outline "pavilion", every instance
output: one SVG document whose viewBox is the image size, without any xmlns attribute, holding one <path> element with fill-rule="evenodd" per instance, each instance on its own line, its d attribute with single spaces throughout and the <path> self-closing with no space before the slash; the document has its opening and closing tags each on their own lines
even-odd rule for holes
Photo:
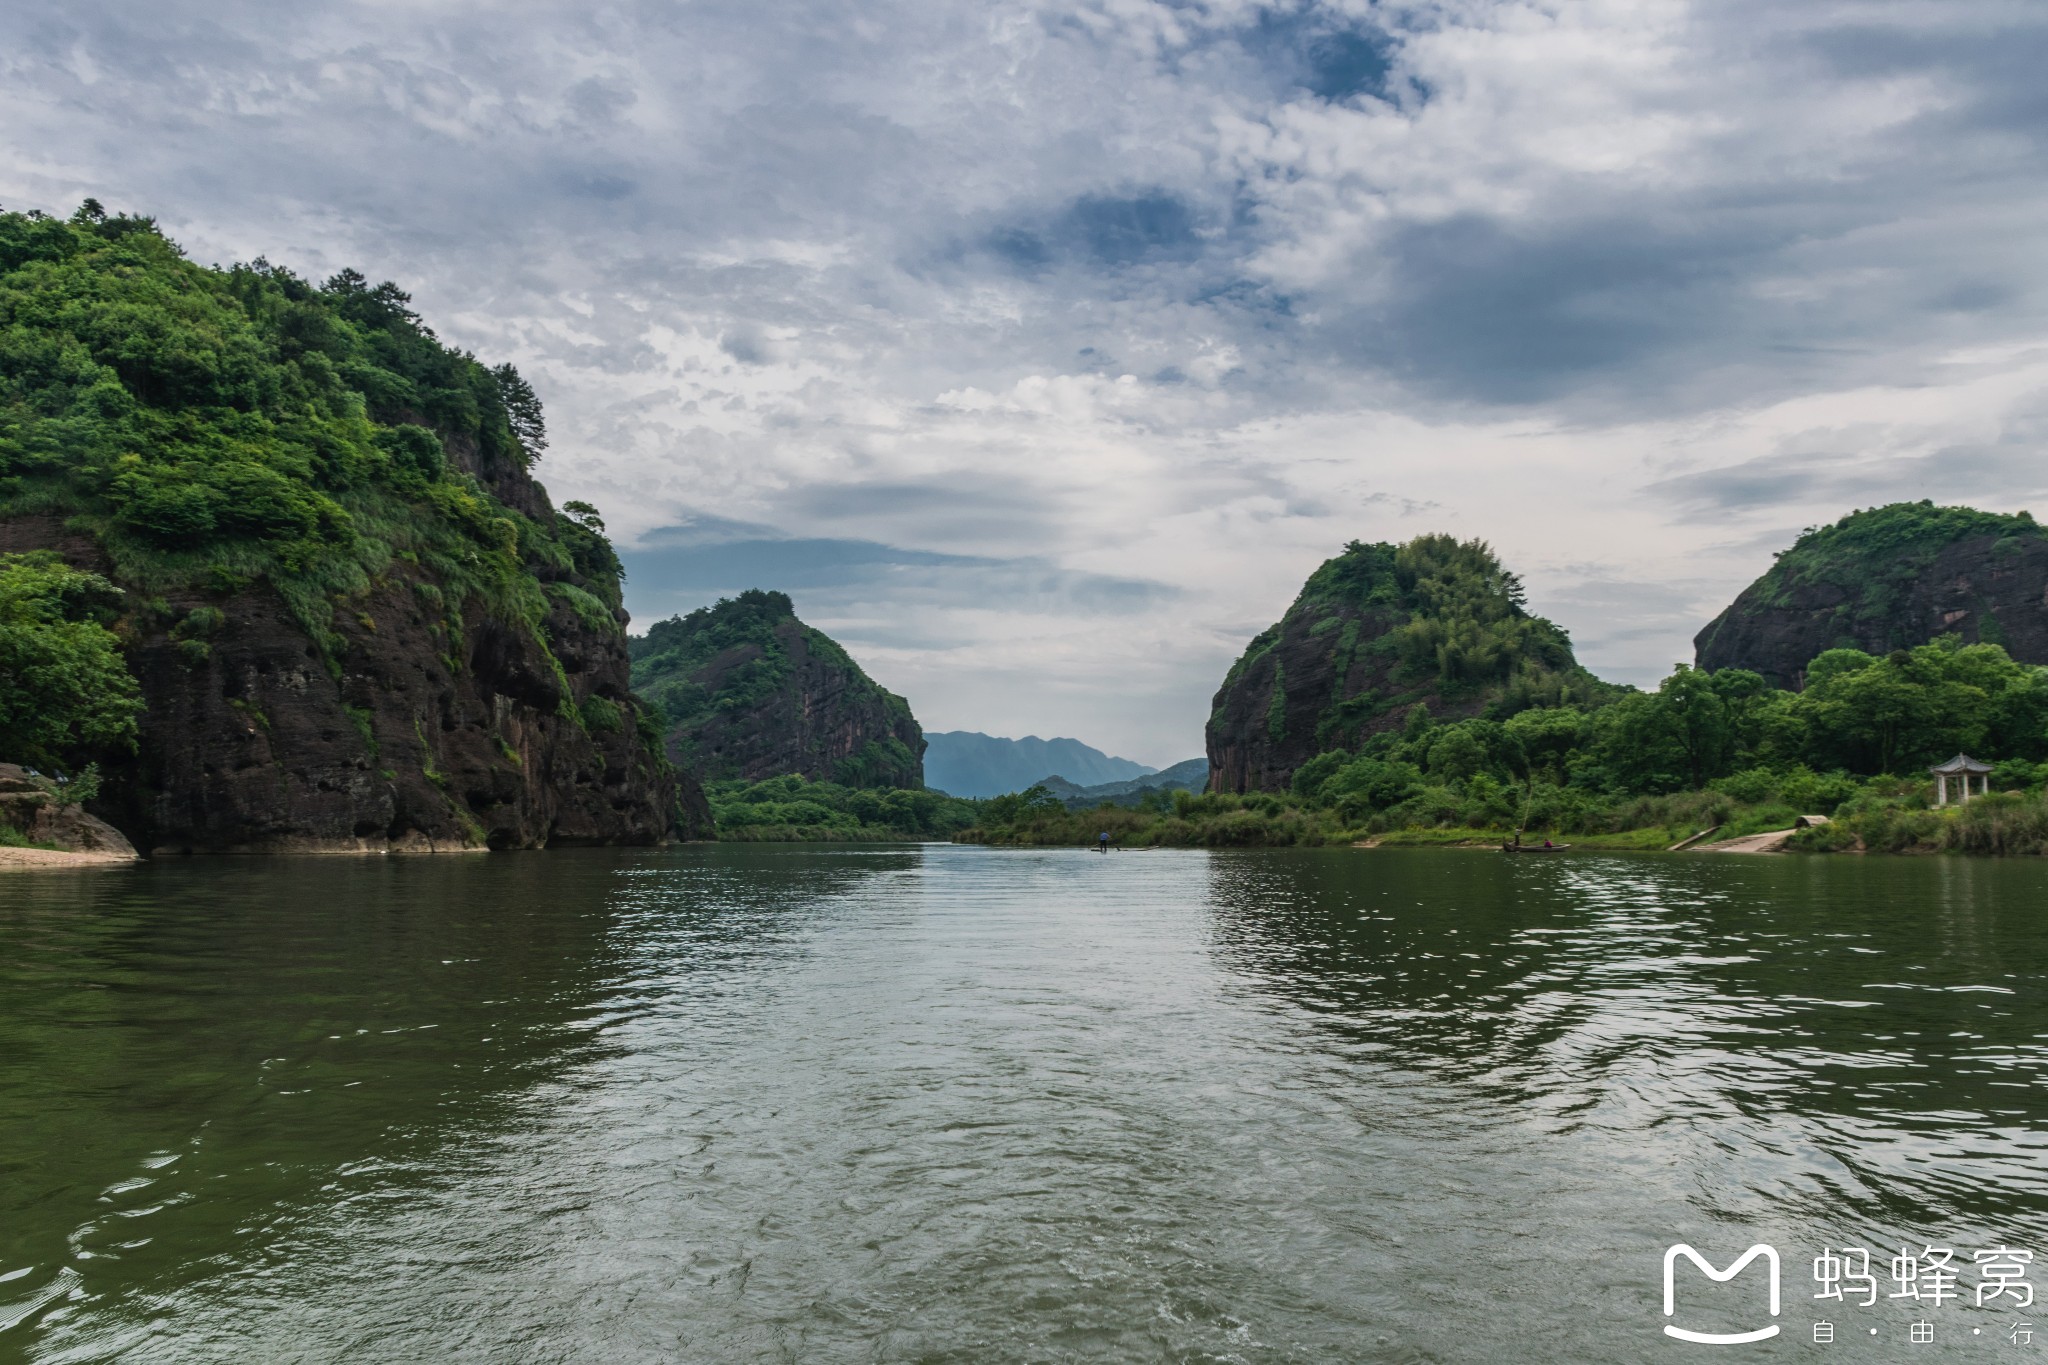
<svg viewBox="0 0 2048 1365">
<path fill-rule="evenodd" d="M 1928 771 L 1936 776 L 1938 785 L 1937 806 L 1946 806 L 1949 802 L 1949 784 L 1952 779 L 1959 779 L 1961 783 L 1959 803 L 1966 803 L 1975 795 L 1989 795 L 1989 776 L 1993 769 L 1992 765 L 1960 753 L 1946 762 L 1930 767 Z M 1973 779 L 1979 784 L 1976 792 L 1972 790 Z"/>
</svg>

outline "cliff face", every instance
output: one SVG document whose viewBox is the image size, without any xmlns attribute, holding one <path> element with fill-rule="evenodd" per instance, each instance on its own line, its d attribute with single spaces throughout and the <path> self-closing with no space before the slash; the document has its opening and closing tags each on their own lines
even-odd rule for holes
<svg viewBox="0 0 2048 1365">
<path fill-rule="evenodd" d="M 1301 765 L 1322 752 L 1353 746 L 1365 736 L 1400 727 L 1418 703 L 1438 719 L 1463 719 L 1495 708 L 1582 701 L 1608 689 L 1576 666 L 1565 632 L 1523 609 L 1519 581 L 1503 570 L 1484 544 L 1432 535 L 1401 546 L 1355 543 L 1316 570 L 1281 620 L 1255 638 L 1217 691 L 1206 732 L 1210 791 L 1238 792 L 1283 790 Z"/>
<path fill-rule="evenodd" d="M 290 851 L 434 851 L 657 842 L 669 837 L 710 837 L 710 810 L 696 781 L 661 764 L 637 729 L 622 628 L 592 629 L 558 600 L 545 621 L 559 677 L 534 635 L 492 619 L 475 600 L 462 607 L 458 627 L 447 618 L 431 574 L 401 565 L 335 615 L 337 678 L 276 590 L 258 587 L 225 596 L 174 587 L 150 598 L 131 586 L 135 607 L 118 626 L 146 701 L 136 754 L 108 762 L 104 794 L 92 807 L 143 849 L 159 852 Z M 0 550 L 57 549 L 71 562 L 120 579 L 100 547 L 47 517 L 0 520 Z M 201 636 L 191 626 L 211 613 L 220 620 Z"/>
<path fill-rule="evenodd" d="M 1998 643 L 2019 661 L 2048 665 L 2048 538 L 2026 513 L 2009 516 L 1917 503 L 1870 509 L 1804 535 L 1694 639 L 1700 668 L 1751 668 L 1776 687 L 1799 690 L 1809 661 L 1828 649 L 1850 647 L 1878 655 L 1918 645 L 1945 634 L 1959 634 L 1966 643 Z"/>
<path fill-rule="evenodd" d="M 107 218 L 92 204 L 70 220 L 0 213 L 0 552 L 48 549 L 124 588 L 125 610 L 113 627 L 146 703 L 135 753 L 98 755 L 106 777 L 93 808 L 147 851 L 438 850 L 652 842 L 711 831 L 702 791 L 668 766 L 655 727 L 631 695 L 617 561 L 590 507 L 557 512 L 528 470 L 545 442 L 538 400 L 509 366 L 492 371 L 438 341 L 392 284 L 373 287 L 348 271 L 317 287 L 262 262 L 225 271 L 193 266 L 144 219 Z"/>
<path fill-rule="evenodd" d="M 634 685 L 642 697 L 667 715 L 670 758 L 710 781 L 737 778 L 753 781 L 790 774 L 857 787 L 922 788 L 925 739 L 906 702 L 873 682 L 833 640 L 797 619 L 787 595 L 756 590 L 657 625 L 631 643 Z"/>
</svg>

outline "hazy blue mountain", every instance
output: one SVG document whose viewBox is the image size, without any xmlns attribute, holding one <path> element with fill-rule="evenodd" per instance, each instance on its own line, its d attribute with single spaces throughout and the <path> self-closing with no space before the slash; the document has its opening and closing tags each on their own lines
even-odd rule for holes
<svg viewBox="0 0 2048 1365">
<path fill-rule="evenodd" d="M 1147 776 L 1156 770 L 1126 759 L 1111 756 L 1072 738 L 1043 739 L 1035 736 L 1013 739 L 972 732 L 927 732 L 924 771 L 927 786 L 961 797 L 988 797 L 1021 790 L 1055 774 L 1083 787 Z"/>
<path fill-rule="evenodd" d="M 1083 787 L 1057 776 L 1044 780 L 1042 784 L 1072 810 L 1089 809 L 1106 801 L 1117 806 L 1136 806 L 1148 792 L 1185 790 L 1199 793 L 1206 788 L 1209 769 L 1207 757 L 1197 757 L 1138 778 Z"/>
</svg>

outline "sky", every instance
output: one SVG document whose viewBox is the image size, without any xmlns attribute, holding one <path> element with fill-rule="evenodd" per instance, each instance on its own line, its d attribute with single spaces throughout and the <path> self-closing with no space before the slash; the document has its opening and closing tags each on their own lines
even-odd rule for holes
<svg viewBox="0 0 2048 1365">
<path fill-rule="evenodd" d="M 628 563 L 628 605 L 642 624 L 752 586 L 783 589 L 932 729 L 1071 736 L 1159 767 L 1200 752 L 1210 699 L 1234 656 L 1346 542 L 1445 532 L 1489 541 L 1602 677 L 1650 685 L 1691 652 L 1690 637 L 1805 527 L 1901 498 L 2048 512 L 2048 146 L 2048 7 L 2035 0 L 1327 0 L 687 0 L 671 3 L 12 0 L 0 16 L 0 206 L 67 212 L 84 196 L 153 216 L 201 262 L 266 258 L 318 279 L 347 265 L 400 283 L 444 339 L 520 368 L 548 404 L 551 444 L 540 470 L 554 496 L 596 503 Z"/>
</svg>

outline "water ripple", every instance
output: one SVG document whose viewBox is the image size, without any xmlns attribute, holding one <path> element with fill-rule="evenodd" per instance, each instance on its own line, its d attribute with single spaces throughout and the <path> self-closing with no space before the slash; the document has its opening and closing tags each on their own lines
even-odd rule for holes
<svg viewBox="0 0 2048 1365">
<path fill-rule="evenodd" d="M 819 846 L 426 861 L 169 863 L 98 881 L 42 880 L 0 906 L 14 952 L 0 971 L 0 1213 L 0 1351 L 39 1361 L 1491 1361 L 1634 1360 L 1658 1342 L 1657 1259 L 1667 1243 L 1806 1245 L 1998 1238 L 2048 1251 L 2048 996 L 2037 908 L 2048 872 L 2031 865 L 1836 859 L 1503 858 L 1453 852 L 1199 854 Z"/>
</svg>

